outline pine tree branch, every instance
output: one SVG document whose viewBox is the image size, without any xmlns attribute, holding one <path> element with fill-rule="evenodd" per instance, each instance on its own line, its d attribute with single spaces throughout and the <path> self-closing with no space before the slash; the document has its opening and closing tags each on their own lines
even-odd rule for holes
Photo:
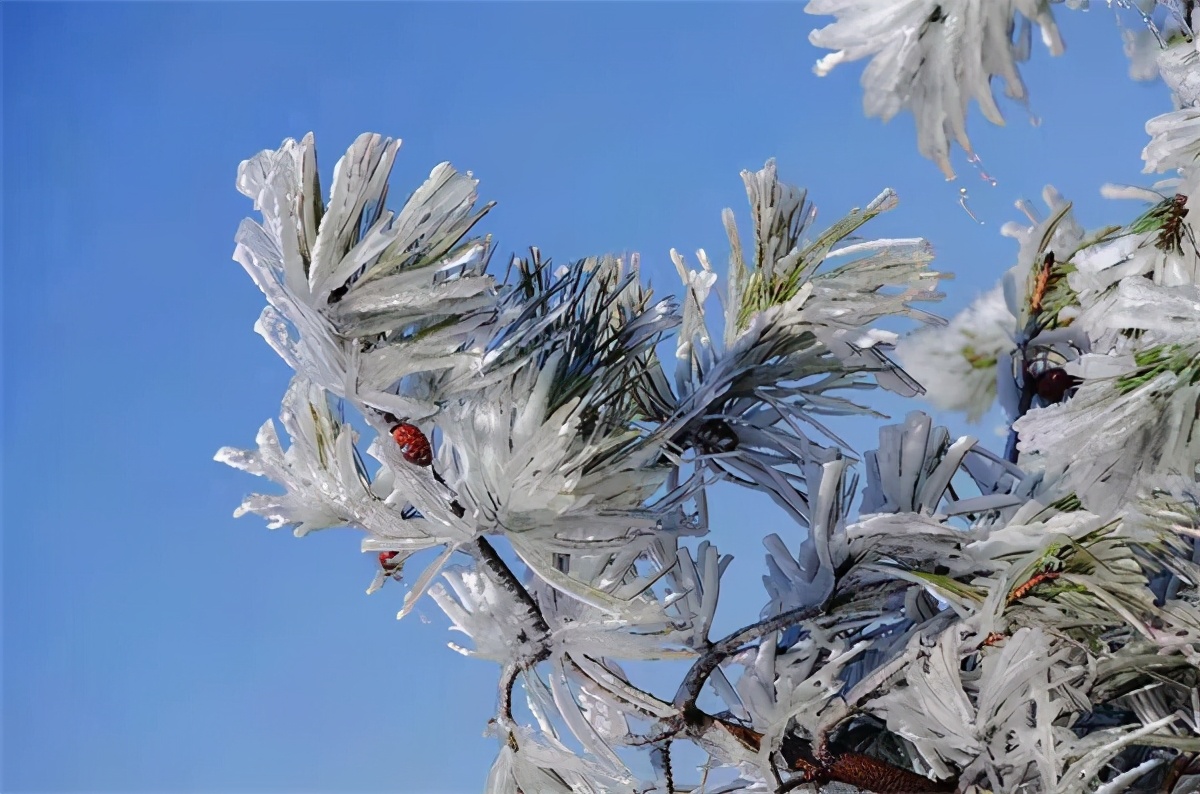
<svg viewBox="0 0 1200 794">
<path fill-rule="evenodd" d="M 537 603 L 516 577 L 508 566 L 485 537 L 481 536 L 475 541 L 479 559 L 499 578 L 501 584 L 509 593 L 526 607 L 535 624 L 535 628 L 546 634 L 550 634 L 550 629 Z"/>
<path fill-rule="evenodd" d="M 513 724 L 512 698 L 517 676 L 549 658 L 551 654 L 551 648 L 548 641 L 551 631 L 537 603 L 485 537 L 481 536 L 476 539 L 476 559 L 494 574 L 503 588 L 527 609 L 536 629 L 542 636 L 537 639 L 535 652 L 504 667 L 499 685 L 501 694 L 500 713 L 502 721 L 507 725 Z"/>
<path fill-rule="evenodd" d="M 787 628 L 795 624 L 821 615 L 826 610 L 823 605 L 798 608 L 744 627 L 714 644 L 710 645 L 689 670 L 678 690 L 674 702 L 685 714 L 694 710 L 700 693 L 708 678 L 721 662 L 740 651 L 744 645 L 771 633 Z"/>
</svg>

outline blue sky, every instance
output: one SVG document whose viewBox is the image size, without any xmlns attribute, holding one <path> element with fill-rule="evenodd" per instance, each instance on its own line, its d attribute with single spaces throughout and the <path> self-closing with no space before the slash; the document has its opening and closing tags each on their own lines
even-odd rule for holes
<svg viewBox="0 0 1200 794">
<path fill-rule="evenodd" d="M 603 252 L 638 251 L 659 290 L 675 289 L 668 249 L 726 257 L 719 211 L 731 205 L 746 225 L 740 172 L 776 155 L 784 179 L 808 186 L 826 222 L 893 186 L 902 205 L 873 224 L 875 236 L 926 236 L 939 251 L 938 268 L 955 272 L 944 314 L 963 306 L 1013 263 L 1015 243 L 998 235 L 1000 224 L 1020 217 L 1011 204 L 1052 182 L 1074 201 L 1085 226 L 1128 221 L 1137 208 L 1098 198 L 1103 181 L 1139 183 L 1145 118 L 1170 109 L 1165 88 L 1131 83 L 1111 12 L 1060 13 L 1069 53 L 1057 61 L 1037 49 L 1026 73 L 1040 127 L 1010 102 L 1006 130 L 971 121 L 977 148 L 998 186 L 989 188 L 959 154 L 959 181 L 949 184 L 916 152 L 911 118 L 884 124 L 862 117 L 857 64 L 818 80 L 802 3 L 562 3 L 528 4 L 3 4 L 4 215 L 3 324 L 3 791 L 479 792 L 496 747 L 481 731 L 493 710 L 496 667 L 451 653 L 444 619 L 429 600 L 407 621 L 396 623 L 402 587 L 365 597 L 374 562 L 351 531 L 329 531 L 300 540 L 230 513 L 261 482 L 211 461 L 221 445 L 250 446 L 258 425 L 276 414 L 290 373 L 252 330 L 263 299 L 231 256 L 236 226 L 253 208 L 233 187 L 238 161 L 313 130 L 325 174 L 358 133 L 372 131 L 403 138 L 392 195 L 406 195 L 443 159 L 481 178 L 480 197 L 500 202 L 482 226 L 499 240 L 497 262 L 534 244 L 559 261 Z M 713 540 L 738 555 L 729 576 L 743 584 L 723 607 L 721 627 L 745 622 L 761 608 L 762 533 L 779 530 L 794 545 L 799 536 L 761 500 L 732 491 L 715 508 Z M 958 187 L 968 187 L 979 226 L 957 206 Z M 863 421 L 850 443 L 869 444 L 875 426 Z"/>
</svg>

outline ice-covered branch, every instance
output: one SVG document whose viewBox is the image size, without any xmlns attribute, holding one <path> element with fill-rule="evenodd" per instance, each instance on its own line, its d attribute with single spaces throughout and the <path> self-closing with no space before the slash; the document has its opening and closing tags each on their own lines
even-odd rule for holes
<svg viewBox="0 0 1200 794">
<path fill-rule="evenodd" d="M 1152 203 L 1131 225 L 1086 232 L 1053 188 L 1044 193 L 1050 214 L 1004 228 L 1020 247 L 1002 283 L 945 327 L 914 304 L 940 298 L 924 239 L 857 240 L 854 233 L 897 202 L 891 190 L 820 231 L 807 192 L 780 182 L 773 162 L 744 176 L 753 228 L 745 242 L 726 212 L 731 264 L 723 285 L 703 250 L 696 271 L 671 252 L 685 288 L 682 303 L 652 295 L 636 258 L 594 257 L 556 267 L 535 248 L 498 280 L 486 273 L 490 243 L 465 237 L 479 219 L 473 179 L 440 165 L 397 213 L 385 206 L 395 142 L 363 135 L 338 164 L 328 202 L 321 197 L 311 136 L 243 163 L 238 182 L 264 217 L 239 231 L 237 255 L 268 298 L 259 329 L 297 373 L 280 412 L 288 448 L 268 421 L 252 450 L 221 449 L 217 459 L 282 485 L 284 493 L 250 496 L 240 508 L 298 533 L 344 525 L 366 532 L 363 549 L 382 553 L 375 585 L 403 579 L 406 558 L 423 548 L 441 551 L 411 583 L 400 616 L 427 592 L 469 641 L 452 649 L 499 664 L 496 734 L 502 745 L 487 783 L 491 792 L 684 791 L 678 744 L 691 741 L 737 779 L 716 790 L 785 790 L 840 781 L 878 792 L 946 791 L 955 786 L 1084 794 L 1092 784 L 1143 792 L 1185 752 L 1198 751 L 1200 660 L 1199 444 L 1200 432 L 1200 269 L 1189 199 L 1198 179 L 1194 120 L 1185 113 L 1153 121 L 1146 163 L 1182 169 L 1165 193 L 1125 190 Z M 791 521 L 765 534 L 767 603 L 756 621 L 714 643 L 709 638 L 730 560 L 707 539 L 709 487 L 723 479 L 770 497 Z M 948 431 L 917 411 L 881 432 L 879 447 L 861 456 L 867 486 L 859 492 L 855 457 L 822 418 L 875 412 L 849 395 L 877 386 L 979 416 L 998 398 L 1016 425 L 1009 457 Z M 982 39 L 914 40 L 937 58 L 961 58 L 969 86 L 1011 70 L 1015 50 L 994 35 L 1018 13 L 1053 31 L 1045 2 L 961 3 L 930 9 L 923 25 L 953 27 L 974 13 Z M 915 0 L 886 11 L 843 3 L 810 3 L 840 15 L 825 37 L 848 36 L 847 18 L 872 22 L 839 44 L 849 55 L 872 53 L 873 24 L 900 24 L 925 6 Z M 625 660 L 689 662 L 671 702 L 642 685 Z M 895 316 L 927 325 L 899 347 L 912 376 L 888 357 L 900 337 L 877 324 Z M 936 80 L 918 104 L 928 114 L 962 89 Z M 344 408 L 359 410 L 373 437 L 365 457 Z M 659 358 L 660 342 L 678 330 L 674 379 Z M 706 685 L 729 709 L 709 714 L 698 705 Z M 655 782 L 629 756 L 649 750 Z M 706 315 L 713 296 L 723 303 L 719 324 Z M 1171 49 L 1163 73 L 1188 59 Z"/>
</svg>

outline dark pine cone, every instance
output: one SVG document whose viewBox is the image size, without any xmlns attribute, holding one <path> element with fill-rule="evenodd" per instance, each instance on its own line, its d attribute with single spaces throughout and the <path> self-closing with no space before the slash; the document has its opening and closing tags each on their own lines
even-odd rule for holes
<svg viewBox="0 0 1200 794">
<path fill-rule="evenodd" d="M 693 443 L 703 453 L 708 455 L 731 452 L 737 449 L 740 440 L 733 428 L 725 420 L 718 418 L 710 418 L 700 425 L 692 434 Z"/>
<path fill-rule="evenodd" d="M 1062 368 L 1053 368 L 1045 371 L 1036 377 L 1035 386 L 1037 395 L 1048 404 L 1056 404 L 1062 402 L 1068 391 L 1077 386 L 1081 381 L 1070 375 Z"/>
</svg>

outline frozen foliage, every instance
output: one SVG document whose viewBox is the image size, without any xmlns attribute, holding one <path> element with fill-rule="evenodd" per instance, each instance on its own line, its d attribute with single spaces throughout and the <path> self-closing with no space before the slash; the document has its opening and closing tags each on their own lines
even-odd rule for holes
<svg viewBox="0 0 1200 794">
<path fill-rule="evenodd" d="M 1183 794 L 1200 786 L 1200 272 L 1191 198 L 1200 184 L 1194 43 L 1168 31 L 1156 62 L 1176 95 L 1175 109 L 1147 123 L 1146 172 L 1177 171 L 1167 183 L 1106 192 L 1148 203 L 1129 225 L 1087 231 L 1054 188 L 1045 189 L 1046 215 L 1019 201 L 1025 220 L 1003 227 L 1018 249 L 997 284 L 947 323 L 918 307 L 940 298 L 926 240 L 857 238 L 863 226 L 898 203 L 892 190 L 822 227 L 805 191 L 780 181 L 774 162 L 743 176 L 751 211 L 741 230 L 728 209 L 729 268 L 720 276 L 706 254 L 669 253 L 683 284 L 681 300 L 653 295 L 636 258 L 596 257 L 556 266 L 536 249 L 489 273 L 490 242 L 468 234 L 490 205 L 476 208 L 475 180 L 442 163 L 397 211 L 388 208 L 388 177 L 399 142 L 364 134 L 337 164 L 328 197 L 321 190 L 312 135 L 242 163 L 237 183 L 263 217 L 238 230 L 236 255 L 268 300 L 256 329 L 296 372 L 280 413 L 287 444 L 268 420 L 253 450 L 221 449 L 217 460 L 272 481 L 283 491 L 249 496 L 238 509 L 300 534 L 353 526 L 380 560 L 370 593 L 406 580 L 405 560 L 422 549 L 437 552 L 409 581 L 401 618 L 427 593 L 453 624 L 452 650 L 498 665 L 490 792 L 997 792 Z M 1039 0 L 874 3 L 812 0 L 807 9 L 838 17 L 813 39 L 839 52 L 824 63 L 873 56 L 864 81 L 871 113 L 915 112 L 923 150 L 946 167 L 949 139 L 965 145 L 964 108 L 972 97 L 997 120 L 989 79 L 1000 75 L 1012 96 L 1025 96 L 1015 65 L 1034 24 L 1054 52 L 1062 47 L 1047 3 Z M 756 619 L 722 639 L 710 635 L 730 559 L 709 538 L 709 489 L 728 481 L 769 497 L 793 523 L 765 533 L 764 607 Z M 1006 449 L 992 452 L 972 436 L 957 438 L 919 410 L 880 430 L 878 447 L 857 459 L 829 426 L 829 416 L 873 416 L 860 396 L 876 386 L 978 419 L 998 401 L 1012 425 Z M 674 692 L 651 692 L 626 663 L 673 660 L 688 667 Z M 920 326 L 903 338 L 878 324 L 899 318 Z M 682 763 L 686 744 L 708 758 L 701 771 Z"/>
<path fill-rule="evenodd" d="M 1041 41 L 1053 55 L 1060 55 L 1065 48 L 1050 8 L 1050 0 L 906 0 L 884 3 L 867 0 L 808 0 L 807 13 L 834 16 L 836 21 L 810 34 L 811 44 L 835 51 L 819 60 L 814 71 L 822 76 L 841 63 L 866 58 L 871 59 L 862 76 L 865 113 L 888 120 L 903 110 L 911 111 L 916 121 L 919 151 L 934 161 L 948 178 L 955 176 L 949 158 L 951 141 L 972 152 L 965 126 L 969 102 L 975 101 L 987 119 L 998 125 L 1004 121 L 990 82 L 994 76 L 1002 80 L 1006 96 L 1024 102 L 1028 97 L 1016 63 L 1029 58 L 1033 27 L 1037 26 Z"/>
<path fill-rule="evenodd" d="M 967 130 L 968 107 L 973 100 L 987 121 L 1002 126 L 1005 122 L 992 82 L 997 77 L 1006 97 L 1028 106 L 1029 96 L 1017 64 L 1030 59 L 1034 32 L 1050 55 L 1062 55 L 1066 49 L 1051 7 L 1064 0 L 897 0 L 891 3 L 868 0 L 808 0 L 805 10 L 810 14 L 834 17 L 835 21 L 809 34 L 812 45 L 834 51 L 818 60 L 813 71 L 823 77 L 845 62 L 868 59 L 862 78 L 864 112 L 887 121 L 906 109 L 915 119 L 919 153 L 934 161 L 949 180 L 956 175 L 950 161 L 951 145 L 957 143 L 971 158 L 975 158 Z M 1116 13 L 1132 80 L 1156 80 L 1161 73 L 1185 107 L 1195 106 L 1200 95 L 1200 77 L 1196 73 L 1196 53 L 1187 16 L 1195 4 L 1178 0 L 1107 0 L 1106 5 Z M 1065 0 L 1067 9 L 1088 9 L 1090 0 Z M 1139 21 L 1128 27 L 1120 20 L 1127 15 Z"/>
<path fill-rule="evenodd" d="M 971 421 L 977 421 L 995 402 L 997 391 L 996 366 L 1001 357 L 1010 355 L 1014 347 L 1016 320 L 1006 303 L 1002 286 L 998 286 L 976 299 L 964 312 L 952 319 L 947 328 L 911 336 L 902 341 L 897 352 L 906 369 L 919 381 L 929 382 L 943 374 L 946 388 L 937 390 L 928 397 L 939 409 L 966 411 Z"/>
</svg>

